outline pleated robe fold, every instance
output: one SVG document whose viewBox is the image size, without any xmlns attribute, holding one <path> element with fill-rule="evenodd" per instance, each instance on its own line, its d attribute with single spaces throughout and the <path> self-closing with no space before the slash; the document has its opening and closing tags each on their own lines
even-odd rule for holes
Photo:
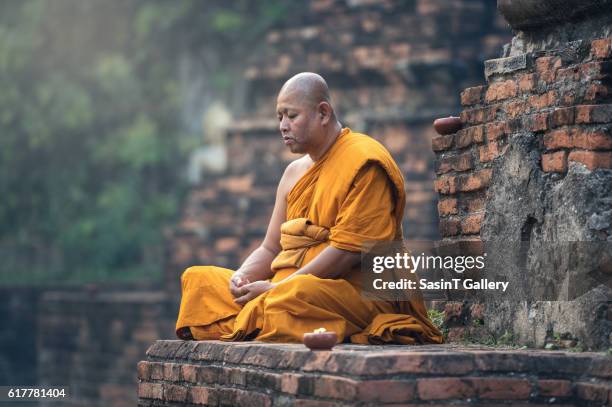
<svg viewBox="0 0 612 407">
<path fill-rule="evenodd" d="M 310 275 L 298 275 L 255 298 L 242 306 L 236 304 L 229 290 L 229 280 L 234 271 L 214 266 L 193 266 L 182 274 L 182 299 L 176 326 L 177 332 L 188 327 L 196 340 L 219 339 L 229 341 L 257 340 L 271 342 L 301 342 L 304 333 L 322 327 L 337 333 L 339 341 L 367 344 L 393 343 L 397 344 L 442 343 L 441 333 L 428 318 L 421 296 L 412 295 L 409 301 L 374 301 L 365 299 L 361 294 L 360 269 L 347 270 L 339 279 L 325 279 Z M 329 245 L 344 250 L 360 252 L 368 242 L 402 240 L 402 220 L 405 203 L 404 181 L 400 171 L 388 152 L 381 144 L 369 137 L 344 128 L 334 144 L 297 182 L 287 196 L 287 220 L 281 227 L 281 251 L 272 263 L 272 282 L 279 282 L 307 264 Z"/>
</svg>

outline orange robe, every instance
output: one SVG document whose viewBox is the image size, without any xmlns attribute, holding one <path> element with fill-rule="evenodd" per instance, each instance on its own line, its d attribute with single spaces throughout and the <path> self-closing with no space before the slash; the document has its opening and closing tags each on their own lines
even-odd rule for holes
<svg viewBox="0 0 612 407">
<path fill-rule="evenodd" d="M 338 334 L 338 340 L 364 344 L 398 343 L 403 344 L 428 343 L 442 343 L 442 335 L 428 318 L 424 304 L 420 297 L 414 296 L 408 301 L 375 301 L 364 299 L 360 293 L 359 268 L 347 271 L 340 279 L 324 279 L 311 275 L 299 275 L 264 293 L 242 306 L 236 304 L 229 290 L 229 279 L 234 271 L 212 266 L 197 266 L 187 269 L 182 276 L 182 299 L 176 327 L 178 335 L 187 326 L 196 340 L 216 339 L 238 341 L 254 339 L 271 342 L 301 342 L 304 333 L 323 327 Z M 345 128 L 331 148 L 301 177 L 287 196 L 287 220 L 281 227 L 281 251 L 272 264 L 273 275 L 272 282 L 280 281 L 311 261 L 327 246 L 355 252 L 362 251 L 365 243 L 374 241 L 402 240 L 402 220 L 405 203 L 404 181 L 399 169 L 385 148 L 373 139 Z"/>
</svg>

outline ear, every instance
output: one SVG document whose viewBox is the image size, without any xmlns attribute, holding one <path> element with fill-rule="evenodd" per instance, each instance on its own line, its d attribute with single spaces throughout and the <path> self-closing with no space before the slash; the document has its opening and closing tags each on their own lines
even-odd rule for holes
<svg viewBox="0 0 612 407">
<path fill-rule="evenodd" d="M 332 116 L 333 110 L 331 106 L 328 102 L 319 102 L 318 109 L 318 114 L 322 125 L 327 125 L 330 121 Z"/>
</svg>

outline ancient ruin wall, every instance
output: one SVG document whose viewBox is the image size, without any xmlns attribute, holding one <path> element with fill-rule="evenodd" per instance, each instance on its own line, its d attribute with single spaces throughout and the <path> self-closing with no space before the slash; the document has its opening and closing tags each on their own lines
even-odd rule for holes
<svg viewBox="0 0 612 407">
<path fill-rule="evenodd" d="M 598 283 L 607 280 L 591 275 L 604 251 L 610 252 L 612 216 L 612 80 L 612 7 L 605 1 L 558 2 L 552 1 L 498 1 L 499 7 L 517 32 L 511 43 L 506 46 L 503 58 L 485 62 L 486 85 L 468 88 L 461 93 L 463 127 L 457 134 L 434 136 L 432 143 L 437 159 L 435 188 L 439 193 L 440 232 L 446 241 L 474 240 L 488 242 L 503 242 L 503 246 L 488 245 L 498 252 L 488 253 L 488 266 L 502 272 L 513 285 L 534 293 L 530 300 L 509 302 L 490 297 L 485 301 L 484 317 L 487 327 L 498 335 L 510 332 L 518 342 L 541 346 L 551 335 L 563 335 L 591 348 L 608 348 L 610 341 L 610 287 Z M 575 292 L 580 282 L 587 284 L 590 291 Z M 554 259 L 548 258 L 552 247 L 556 247 Z M 568 246 L 573 241 L 588 242 Z"/>
</svg>

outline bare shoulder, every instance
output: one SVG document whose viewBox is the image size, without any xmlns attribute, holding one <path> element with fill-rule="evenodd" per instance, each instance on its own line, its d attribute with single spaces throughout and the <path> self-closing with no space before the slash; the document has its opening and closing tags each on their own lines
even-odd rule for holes
<svg viewBox="0 0 612 407">
<path fill-rule="evenodd" d="M 279 186 L 279 191 L 286 195 L 293 187 L 297 182 L 308 170 L 314 163 L 311 159 L 309 155 L 304 155 L 304 156 L 291 162 L 287 167 L 281 179 Z"/>
</svg>

